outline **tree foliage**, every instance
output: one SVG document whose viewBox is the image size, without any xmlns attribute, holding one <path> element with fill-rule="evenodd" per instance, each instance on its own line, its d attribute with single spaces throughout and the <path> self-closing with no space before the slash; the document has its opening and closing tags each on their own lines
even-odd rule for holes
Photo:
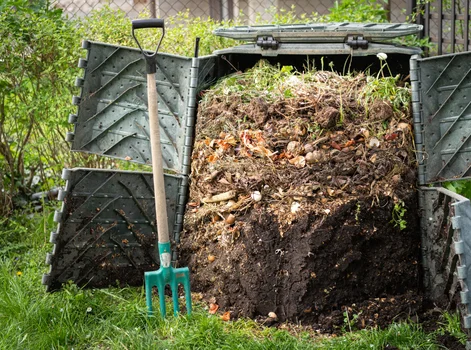
<svg viewBox="0 0 471 350">
<path fill-rule="evenodd" d="M 46 187 L 53 185 L 45 180 L 51 175 L 58 172 L 64 164 L 67 146 L 63 138 L 68 113 L 73 110 L 71 103 L 71 79 L 77 72 L 75 64 L 80 41 L 77 30 L 72 23 L 63 18 L 61 10 L 51 9 L 47 1 L 31 2 L 27 0 L 6 0 L 0 4 L 0 58 L 0 168 L 2 175 L 0 182 L 0 214 L 5 215 L 13 206 L 13 199 L 22 194 L 26 195 L 42 177 L 42 185 Z"/>
</svg>

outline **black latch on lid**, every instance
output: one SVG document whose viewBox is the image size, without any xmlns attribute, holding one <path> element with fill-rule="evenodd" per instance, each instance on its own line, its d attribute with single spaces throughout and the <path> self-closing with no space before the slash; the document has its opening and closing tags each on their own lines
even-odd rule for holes
<svg viewBox="0 0 471 350">
<path fill-rule="evenodd" d="M 356 36 L 352 35 L 350 37 L 350 35 L 347 37 L 346 44 L 349 46 L 353 49 L 359 49 L 357 48 L 366 49 L 368 48 L 368 40 L 364 39 L 364 37 L 360 35 Z"/>
<path fill-rule="evenodd" d="M 279 46 L 279 42 L 272 36 L 258 36 L 256 42 L 257 46 L 259 46 L 263 49 L 271 49 L 275 50 L 278 49 Z"/>
</svg>

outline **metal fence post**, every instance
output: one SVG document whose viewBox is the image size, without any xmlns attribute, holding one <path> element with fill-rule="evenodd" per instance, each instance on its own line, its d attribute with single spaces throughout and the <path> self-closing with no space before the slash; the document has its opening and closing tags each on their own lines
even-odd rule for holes
<svg viewBox="0 0 471 350">
<path fill-rule="evenodd" d="M 157 18 L 156 9 L 156 0 L 151 0 L 149 1 L 150 13 L 152 18 Z"/>
<path fill-rule="evenodd" d="M 388 22 L 392 21 L 391 20 L 391 0 L 387 0 L 389 1 L 386 1 L 384 5 L 384 9 L 386 12 L 386 17 Z"/>
<path fill-rule="evenodd" d="M 414 19 L 414 12 L 416 11 L 417 5 L 417 1 L 415 0 L 407 0 L 407 3 L 406 8 L 407 12 L 406 14 L 410 19 L 410 20 Z"/>
</svg>

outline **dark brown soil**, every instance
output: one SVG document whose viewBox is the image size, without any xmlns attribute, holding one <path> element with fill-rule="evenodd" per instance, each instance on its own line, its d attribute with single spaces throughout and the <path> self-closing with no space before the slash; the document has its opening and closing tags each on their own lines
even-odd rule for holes
<svg viewBox="0 0 471 350">
<path fill-rule="evenodd" d="M 269 102 L 260 97 L 246 102 L 242 96 L 214 96 L 203 103 L 199 110 L 191 176 L 190 197 L 181 244 L 181 265 L 191 267 L 192 291 L 201 293 L 203 300 L 222 313 L 229 311 L 232 319 L 241 316 L 255 318 L 269 324 L 287 320 L 309 325 L 322 332 L 338 333 L 350 326 L 358 329 L 377 326 L 384 327 L 392 322 L 416 317 L 423 309 L 419 260 L 420 242 L 417 209 L 416 176 L 410 118 L 407 110 L 393 109 L 388 101 L 375 100 L 368 106 L 357 103 L 356 92 L 367 83 L 365 76 L 354 80 L 320 71 L 310 85 L 293 79 L 300 96 Z"/>
<path fill-rule="evenodd" d="M 214 299 L 221 310 L 232 312 L 232 316 L 267 316 L 269 312 L 274 312 L 280 321 L 288 320 L 309 323 L 324 332 L 338 332 L 345 324 L 344 320 L 346 312 L 356 319 L 356 327 L 386 326 L 394 320 L 405 320 L 419 312 L 422 306 L 418 264 L 419 242 L 417 218 L 413 215 L 416 204 L 415 195 L 406 200 L 408 228 L 401 231 L 389 222 L 393 204 L 389 198 L 380 198 L 381 206 L 370 208 L 371 201 L 350 202 L 342 206 L 332 215 L 319 222 L 319 218 L 307 215 L 297 220 L 281 236 L 278 223 L 262 208 L 255 209 L 239 220 L 244 222 L 238 237 L 229 250 L 223 249 L 216 238 L 199 247 L 195 241 L 184 241 L 182 254 L 189 257 L 188 266 L 192 267 L 192 290 L 203 292 L 207 300 Z M 357 212 L 358 205 L 367 209 Z M 214 261 L 207 260 L 210 255 L 215 257 Z"/>
</svg>

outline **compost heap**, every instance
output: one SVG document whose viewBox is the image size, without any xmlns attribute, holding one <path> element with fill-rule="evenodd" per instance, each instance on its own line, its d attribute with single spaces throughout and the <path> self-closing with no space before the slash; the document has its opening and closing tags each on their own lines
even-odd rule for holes
<svg viewBox="0 0 471 350">
<path fill-rule="evenodd" d="M 335 331 L 347 322 L 361 328 L 407 318 L 421 307 L 418 272 L 419 238 L 415 188 L 416 178 L 413 138 L 410 122 L 409 91 L 398 77 L 370 76 L 362 73 L 343 76 L 329 71 L 292 72 L 292 67 L 274 67 L 261 60 L 254 69 L 226 77 L 205 93 L 199 107 L 192 163 L 190 198 L 185 218 L 185 230 L 181 244 L 183 262 L 192 268 L 192 288 L 209 305 L 211 313 L 258 318 L 267 322 L 289 320 L 317 326 L 321 331 Z"/>
</svg>

